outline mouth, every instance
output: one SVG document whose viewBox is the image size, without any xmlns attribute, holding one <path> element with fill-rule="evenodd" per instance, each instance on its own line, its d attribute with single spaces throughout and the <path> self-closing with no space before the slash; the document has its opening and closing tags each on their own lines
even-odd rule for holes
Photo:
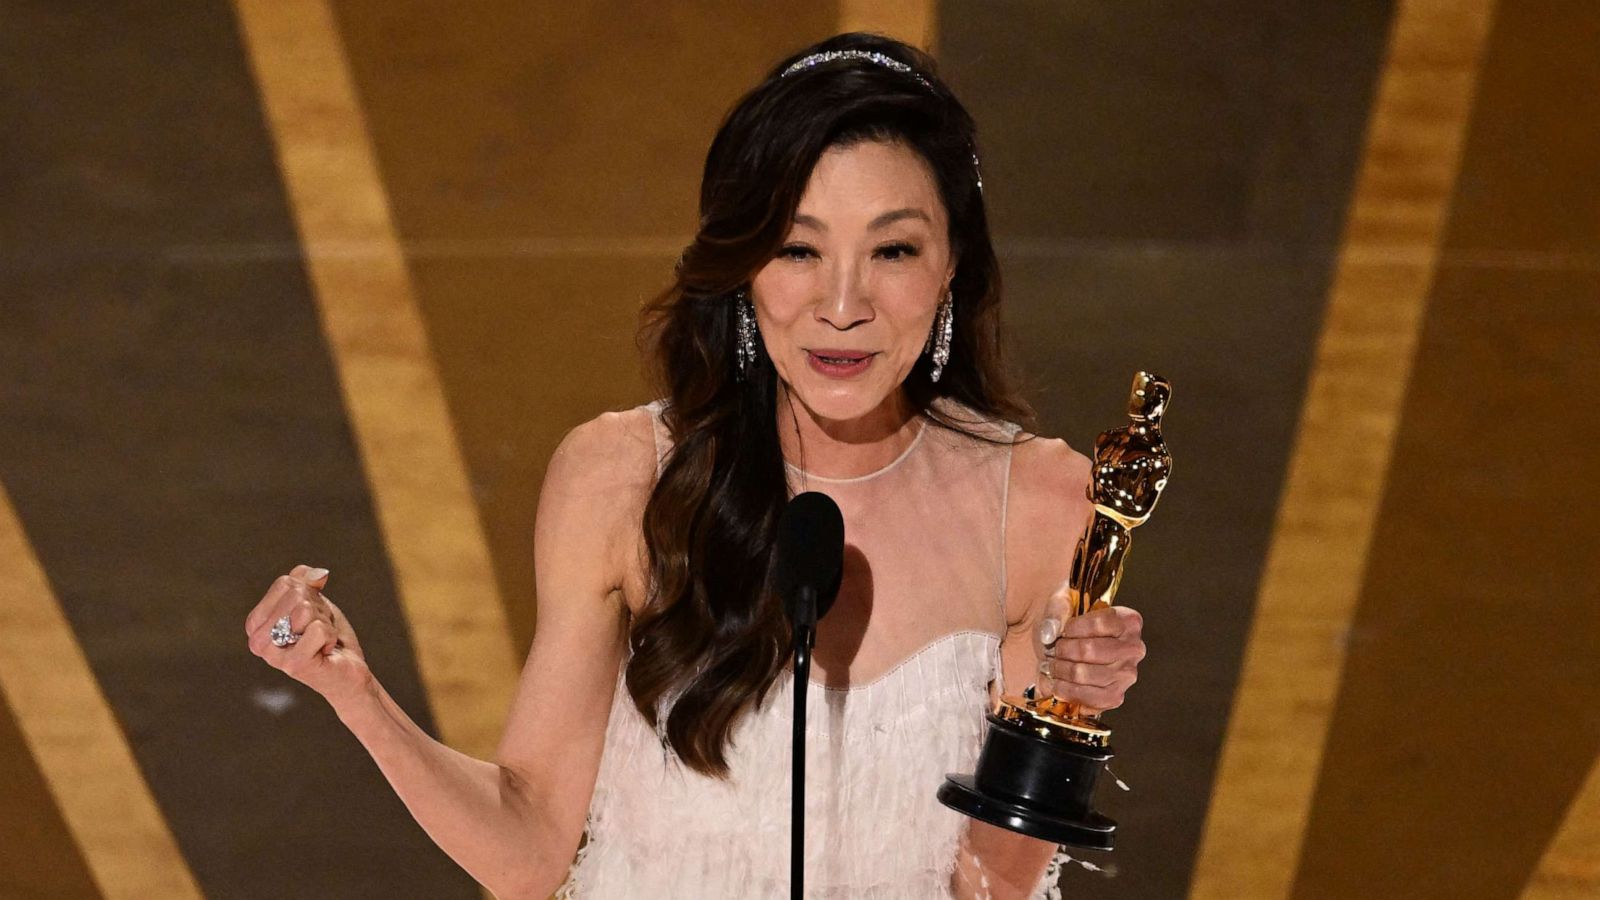
<svg viewBox="0 0 1600 900">
<path fill-rule="evenodd" d="M 826 348 L 807 351 L 808 361 L 812 369 L 824 375 L 837 378 L 854 376 L 866 370 L 877 353 L 872 352 Z"/>
</svg>

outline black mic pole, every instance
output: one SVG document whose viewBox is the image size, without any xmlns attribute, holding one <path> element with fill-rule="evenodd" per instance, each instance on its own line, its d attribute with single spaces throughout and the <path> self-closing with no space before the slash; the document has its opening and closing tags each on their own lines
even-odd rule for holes
<svg viewBox="0 0 1600 900">
<path fill-rule="evenodd" d="M 835 600 L 842 579 L 844 543 L 844 522 L 837 504 L 823 493 L 805 491 L 788 501 L 777 523 L 771 575 L 772 583 L 784 603 L 791 625 L 794 644 L 793 689 L 794 694 L 791 799 L 791 898 L 803 900 L 805 825 L 805 768 L 807 687 L 817 624 Z"/>
<path fill-rule="evenodd" d="M 805 828 L 805 795 L 806 716 L 811 650 L 814 643 L 817 604 L 814 590 L 802 587 L 797 598 L 794 643 L 794 692 L 791 798 L 791 900 L 803 900 Z"/>
</svg>

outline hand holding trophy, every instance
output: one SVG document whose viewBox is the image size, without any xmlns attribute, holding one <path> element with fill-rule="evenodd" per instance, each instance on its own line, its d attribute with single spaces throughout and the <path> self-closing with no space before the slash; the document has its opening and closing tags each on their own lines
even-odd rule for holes
<svg viewBox="0 0 1600 900">
<path fill-rule="evenodd" d="M 950 774 L 936 795 L 944 804 L 974 818 L 1027 835 L 1060 844 L 1111 850 L 1116 823 L 1091 809 L 1097 771 L 1114 755 L 1108 747 L 1110 732 L 1097 717 L 1075 704 L 1030 688 L 1020 696 L 1004 696 L 987 719 L 989 728 L 974 774 Z M 1134 528 L 1146 522 L 1167 481 L 1172 462 L 1159 426 L 1171 393 L 1168 381 L 1140 371 L 1134 378 L 1128 409 L 1131 423 L 1102 433 L 1096 441 L 1087 495 L 1093 506 L 1091 518 L 1075 552 L 1069 584 L 1070 615 L 1076 616 L 1113 602 Z"/>
</svg>

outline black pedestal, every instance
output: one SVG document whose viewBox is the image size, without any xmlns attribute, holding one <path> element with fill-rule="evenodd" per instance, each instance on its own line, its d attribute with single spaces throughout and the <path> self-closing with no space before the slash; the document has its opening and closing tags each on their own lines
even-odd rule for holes
<svg viewBox="0 0 1600 900">
<path fill-rule="evenodd" d="M 1098 850 L 1112 850 L 1116 822 L 1092 810 L 1093 791 L 1097 774 L 1113 753 L 1108 749 L 1046 738 L 992 714 L 987 717 L 989 730 L 973 775 L 950 774 L 936 795 L 942 803 L 973 818 L 1052 843 Z"/>
</svg>

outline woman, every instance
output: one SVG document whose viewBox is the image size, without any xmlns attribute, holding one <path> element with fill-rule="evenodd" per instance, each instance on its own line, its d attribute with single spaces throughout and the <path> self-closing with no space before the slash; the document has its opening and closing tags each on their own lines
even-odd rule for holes
<svg viewBox="0 0 1600 900">
<path fill-rule="evenodd" d="M 735 106 L 711 143 L 703 177 L 700 229 L 647 321 L 664 399 L 626 412 L 604 414 L 570 432 L 553 456 L 541 494 L 535 540 L 540 623 L 495 761 L 472 760 L 425 736 L 372 678 L 350 623 L 322 593 L 327 571 L 302 567 L 277 580 L 246 621 L 252 651 L 323 694 L 368 750 L 421 825 L 454 860 L 502 898 L 543 898 L 561 885 L 570 897 L 786 897 L 788 880 L 789 629 L 780 605 L 763 589 L 778 514 L 788 497 L 807 488 L 831 494 L 846 515 L 846 566 L 837 604 L 819 628 L 809 703 L 807 885 L 817 898 L 1041 897 L 1053 847 L 960 817 L 933 799 L 945 772 L 972 768 L 990 698 L 1033 683 L 1101 711 L 1119 705 L 1144 651 L 1137 612 L 1118 607 L 1063 621 L 1062 583 L 1086 515 L 1087 460 L 1058 440 L 1034 439 L 1000 359 L 998 270 L 987 231 L 972 121 L 920 51 L 880 36 L 839 35 L 787 59 Z"/>
</svg>

